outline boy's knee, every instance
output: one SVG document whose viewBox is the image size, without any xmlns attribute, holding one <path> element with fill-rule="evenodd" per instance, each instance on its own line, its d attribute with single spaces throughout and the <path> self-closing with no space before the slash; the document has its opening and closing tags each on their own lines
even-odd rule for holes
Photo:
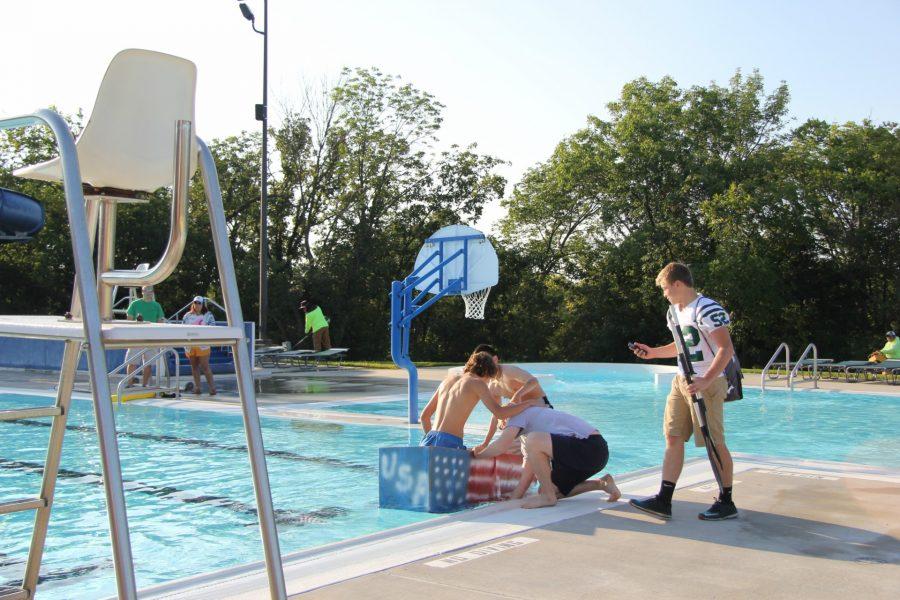
<svg viewBox="0 0 900 600">
<path fill-rule="evenodd" d="M 665 436 L 666 442 L 666 448 L 683 448 L 684 440 L 682 436 L 667 435 Z"/>
</svg>

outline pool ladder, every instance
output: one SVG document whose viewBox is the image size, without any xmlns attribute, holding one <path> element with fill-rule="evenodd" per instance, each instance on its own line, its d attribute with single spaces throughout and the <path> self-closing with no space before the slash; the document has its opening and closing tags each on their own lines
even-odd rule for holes
<svg viewBox="0 0 900 600">
<path fill-rule="evenodd" d="M 817 346 L 810 342 L 792 368 L 790 358 L 790 346 L 785 342 L 781 342 L 764 368 L 761 375 L 761 389 L 765 391 L 767 379 L 775 380 L 780 379 L 779 371 L 784 366 L 787 379 L 787 386 L 793 391 L 795 382 L 802 368 L 807 366 L 811 367 L 813 387 L 818 389 L 818 366 L 819 360 Z M 775 362 L 784 350 L 785 359 L 784 363 Z M 807 364 L 807 357 L 812 351 L 812 358 Z M 774 366 L 774 374 L 770 374 L 770 370 Z"/>
</svg>

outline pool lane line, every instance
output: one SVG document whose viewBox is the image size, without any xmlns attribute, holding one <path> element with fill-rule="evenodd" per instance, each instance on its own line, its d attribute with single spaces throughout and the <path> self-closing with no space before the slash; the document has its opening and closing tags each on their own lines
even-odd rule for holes
<svg viewBox="0 0 900 600">
<path fill-rule="evenodd" d="M 160 498 L 172 499 L 184 503 L 209 505 L 256 517 L 257 513 L 256 508 L 247 504 L 224 496 L 208 495 L 196 495 L 191 492 L 172 486 L 161 486 L 123 479 L 123 487 L 126 492 L 135 492 Z M 326 520 L 349 514 L 349 509 L 337 506 L 327 506 L 311 511 L 298 511 L 290 509 L 274 509 L 275 519 L 277 524 L 300 526 L 320 523 Z M 58 478 L 77 480 L 77 483 L 88 485 L 103 485 L 102 474 L 94 472 L 82 472 L 59 467 Z M 0 469 L 12 470 L 26 473 L 43 474 L 43 465 L 38 463 L 0 458 Z M 256 522 L 245 524 L 245 526 L 257 526 Z"/>
<path fill-rule="evenodd" d="M 169 435 L 143 433 L 124 431 L 118 431 L 117 435 L 135 439 L 180 444 L 230 451 L 236 451 L 246 453 L 247 449 L 246 445 L 228 445 L 200 439 L 178 437 Z M 266 456 L 341 468 L 377 473 L 377 468 L 374 466 L 351 462 L 331 457 L 311 456 L 301 455 L 290 451 L 265 449 Z M 6 421 L 10 423 L 39 427 L 51 427 L 50 423 L 25 419 Z M 94 433 L 96 428 L 88 425 L 66 425 L 66 430 Z"/>
<path fill-rule="evenodd" d="M 95 571 L 106 569 L 110 569 L 114 566 L 111 559 L 101 563 L 89 564 L 66 569 L 60 569 L 52 570 L 39 574 L 38 579 L 38 584 L 44 583 L 50 581 L 59 581 L 81 576 L 86 575 Z M 16 580 L 9 580 L 3 583 L 4 586 L 21 587 L 22 579 Z M 24 564 L 25 560 L 19 560 L 5 563 L 0 563 L 0 566 L 18 564 Z"/>
</svg>

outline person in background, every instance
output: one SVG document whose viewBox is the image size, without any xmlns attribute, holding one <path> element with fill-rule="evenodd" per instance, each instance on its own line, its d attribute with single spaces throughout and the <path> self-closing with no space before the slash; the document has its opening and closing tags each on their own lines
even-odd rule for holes
<svg viewBox="0 0 900 600">
<path fill-rule="evenodd" d="M 165 316 L 163 308 L 155 299 L 154 287 L 149 285 L 141 288 L 142 298 L 136 299 L 129 304 L 126 311 L 127 319 L 131 321 L 154 323 L 160 323 L 165 322 Z M 142 386 L 147 387 L 152 369 L 146 364 L 152 350 L 142 347 L 127 349 L 125 360 L 127 361 L 142 352 L 140 361 L 143 366 L 142 375 Z M 132 375 L 136 368 L 136 364 L 128 364 L 126 369 L 129 380 L 126 387 L 131 387 L 133 382 Z"/>
<path fill-rule="evenodd" d="M 305 312 L 305 326 L 304 333 L 312 333 L 314 351 L 326 350 L 332 348 L 329 333 L 329 323 L 322 311 L 321 307 L 311 300 L 301 302 L 300 308 Z"/>
<path fill-rule="evenodd" d="M 211 397 L 217 394 L 211 369 L 209 363 L 211 348 L 207 346 L 193 346 L 184 348 L 191 365 L 193 381 L 193 393 L 198 396 L 201 392 L 200 376 L 201 372 L 205 375 Z M 206 299 L 201 296 L 196 296 L 193 300 L 189 311 L 184 315 L 182 322 L 186 325 L 200 325 L 215 326 L 215 318 L 208 309 Z M 186 392 L 190 390 L 186 386 Z"/>
<path fill-rule="evenodd" d="M 876 350 L 868 357 L 869 362 L 874 362 L 879 363 L 889 359 L 900 359 L 900 341 L 897 337 L 895 331 L 891 330 L 886 333 L 886 343 L 880 350 Z"/>
</svg>

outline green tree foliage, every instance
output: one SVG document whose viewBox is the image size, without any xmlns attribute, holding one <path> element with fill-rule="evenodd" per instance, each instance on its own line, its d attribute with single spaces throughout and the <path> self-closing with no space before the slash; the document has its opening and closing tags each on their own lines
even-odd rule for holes
<svg viewBox="0 0 900 600">
<path fill-rule="evenodd" d="M 589 117 L 588 126 L 560 143 L 549 160 L 530 169 L 505 202 L 509 212 L 500 227 L 504 243 L 518 251 L 520 264 L 529 269 L 534 295 L 527 302 L 541 306 L 552 327 L 538 331 L 534 344 L 548 356 L 588 360 L 625 359 L 628 338 L 663 343 L 667 335 L 662 319 L 664 302 L 653 283 L 656 272 L 670 259 L 691 263 L 701 290 L 723 302 L 734 315 L 734 334 L 743 358 L 754 365 L 763 362 L 781 339 L 797 347 L 814 340 L 824 352 L 842 357 L 865 352 L 896 317 L 898 297 L 898 228 L 898 130 L 895 124 L 850 123 L 840 126 L 810 120 L 791 132 L 787 126 L 788 89 L 784 83 L 767 94 L 759 73 L 743 76 L 739 71 L 725 88 L 714 84 L 682 89 L 669 77 L 655 83 L 642 78 L 626 85 L 620 98 L 608 106 L 610 118 Z"/>
<path fill-rule="evenodd" d="M 661 266 L 672 259 L 691 263 L 702 291 L 722 301 L 734 317 L 733 332 L 743 361 L 759 365 L 782 339 L 796 347 L 815 340 L 823 353 L 841 358 L 862 354 L 877 343 L 885 327 L 896 328 L 900 266 L 900 128 L 895 124 L 805 122 L 792 129 L 788 121 L 789 88 L 783 83 L 768 92 L 759 73 L 737 74 L 726 84 L 682 88 L 672 79 L 630 81 L 604 117 L 589 116 L 585 127 L 561 141 L 547 160 L 530 168 L 502 202 L 508 212 L 494 233 L 502 270 L 484 321 L 465 320 L 459 299 L 441 301 L 416 320 L 413 346 L 416 359 L 461 360 L 477 341 L 494 341 L 510 360 L 629 360 L 625 341 L 665 342 L 664 301 L 652 282 Z M 478 222 L 485 204 L 502 197 L 506 181 L 496 173 L 501 160 L 479 153 L 475 145 L 437 151 L 443 107 L 433 96 L 377 69 L 345 70 L 335 85 L 307 92 L 271 133 L 275 148 L 270 160 L 270 337 L 295 341 L 303 336 L 299 299 L 317 300 L 332 320 L 332 339 L 361 358 L 388 358 L 389 282 L 408 273 L 423 239 L 444 224 Z M 0 185 L 20 189 L 45 201 L 49 224 L 31 244 L 0 246 L 0 312 L 62 313 L 67 307 L 72 277 L 67 223 L 60 187 L 11 177 L 12 169 L 56 155 L 48 132 L 34 128 L 0 134 Z M 260 135 L 245 133 L 210 143 L 218 169 L 245 316 L 254 319 L 257 310 Z M 198 293 L 217 298 L 218 287 L 204 195 L 196 177 L 191 192 L 188 244 L 180 268 L 156 292 L 171 313 Z M 169 215 L 169 192 L 160 189 L 147 204 L 120 207 L 117 264 L 126 267 L 156 260 L 165 245 Z M 77 132 L 81 115 L 69 118 Z"/>
</svg>

